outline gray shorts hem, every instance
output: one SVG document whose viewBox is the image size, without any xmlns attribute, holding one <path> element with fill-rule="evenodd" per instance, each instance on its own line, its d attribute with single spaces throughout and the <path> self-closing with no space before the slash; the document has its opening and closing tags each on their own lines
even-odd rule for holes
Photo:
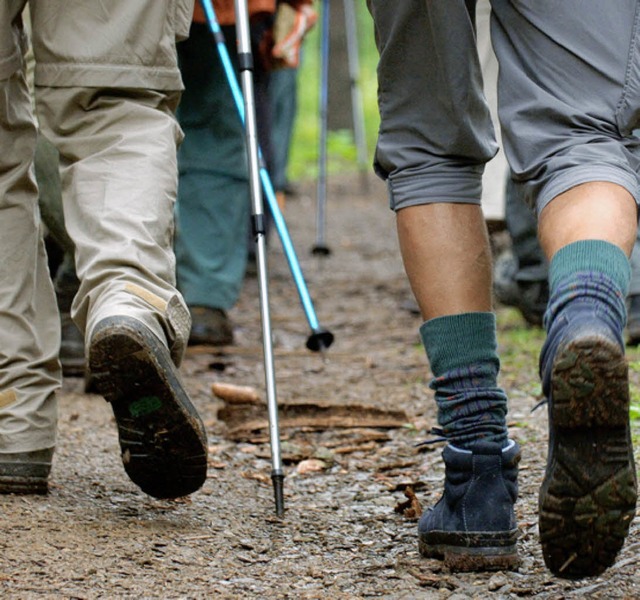
<svg viewBox="0 0 640 600">
<path fill-rule="evenodd" d="M 424 198 L 412 200 L 389 206 L 395 212 L 413 206 L 443 203 L 452 204 L 471 204 L 480 205 L 480 200 L 474 200 L 455 198 L 449 198 L 439 197 L 437 198 Z"/>
<path fill-rule="evenodd" d="M 447 203 L 480 204 L 482 189 L 482 171 L 466 172 L 461 169 L 454 173 L 424 176 L 416 176 L 397 178 L 389 177 L 388 183 L 390 208 L 395 211 L 411 206 L 436 203 Z"/>
<path fill-rule="evenodd" d="M 536 203 L 538 215 L 552 201 L 558 196 L 572 188 L 585 183 L 594 182 L 607 182 L 617 184 L 623 187 L 631 194 L 638 205 L 640 205 L 640 184 L 636 175 L 618 168 L 607 165 L 586 165 L 575 167 L 562 172 L 550 180 L 541 190 Z"/>
</svg>

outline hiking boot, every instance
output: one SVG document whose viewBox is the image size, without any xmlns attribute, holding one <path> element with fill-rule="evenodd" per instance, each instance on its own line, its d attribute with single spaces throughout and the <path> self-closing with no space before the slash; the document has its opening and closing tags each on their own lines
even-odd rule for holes
<svg viewBox="0 0 640 600">
<path fill-rule="evenodd" d="M 46 449 L 17 453 L 8 453 L 0 454 L 0 494 L 46 494 L 48 490 L 48 481 L 54 449 L 48 448 Z"/>
<path fill-rule="evenodd" d="M 598 575 L 614 563 L 617 554 L 623 544 L 635 512 L 637 485 L 629 423 L 629 394 L 628 371 L 621 332 L 610 317 L 593 303 L 575 301 L 553 322 L 541 354 L 541 370 L 544 394 L 548 401 L 549 421 L 549 444 L 546 470 L 539 497 L 539 526 L 543 555 L 546 565 L 554 574 L 570 578 Z"/>
<path fill-rule="evenodd" d="M 192 324 L 188 344 L 191 345 L 204 345 L 221 346 L 233 344 L 233 327 L 225 311 L 218 308 L 213 308 L 196 306 L 189 308 L 191 314 Z"/>
<path fill-rule="evenodd" d="M 640 343 L 640 294 L 638 295 L 629 295 L 628 300 L 627 336 L 627 346 L 638 346 Z"/>
<path fill-rule="evenodd" d="M 498 443 L 478 442 L 472 451 L 459 449 L 451 445 L 444 447 L 445 478 L 444 493 L 435 506 L 422 515 L 418 527 L 420 552 L 424 557 L 444 559 L 445 566 L 457 571 L 474 571 L 512 569 L 519 564 L 516 546 L 518 531 L 515 518 L 514 505 L 518 493 L 517 476 L 521 448 L 512 440 L 504 450 Z"/>
<path fill-rule="evenodd" d="M 518 261 L 511 251 L 506 251 L 496 258 L 493 274 L 494 278 L 493 289 L 496 299 L 503 305 L 517 308 L 527 323 L 536 327 L 541 327 L 549 298 L 549 289 L 546 277 L 538 279 L 526 279 L 518 276 Z"/>
<path fill-rule="evenodd" d="M 96 389 L 111 404 L 117 424 L 124 468 L 130 478 L 146 493 L 157 498 L 174 498 L 187 495 L 199 489 L 205 481 L 207 468 L 207 445 L 204 427 L 183 386 L 177 369 L 166 346 L 142 323 L 132 317 L 109 317 L 99 322 L 93 331 L 89 354 L 91 376 Z"/>
<path fill-rule="evenodd" d="M 83 376 L 85 372 L 86 364 L 84 349 L 84 337 L 67 312 L 60 312 L 61 326 L 61 343 L 59 357 L 61 363 L 63 375 L 69 377 L 78 377 Z"/>
<path fill-rule="evenodd" d="M 517 284 L 520 294 L 517 306 L 526 322 L 531 325 L 537 327 L 542 327 L 544 316 L 549 298 L 549 289 L 547 279 L 540 281 L 518 281 Z"/>
</svg>

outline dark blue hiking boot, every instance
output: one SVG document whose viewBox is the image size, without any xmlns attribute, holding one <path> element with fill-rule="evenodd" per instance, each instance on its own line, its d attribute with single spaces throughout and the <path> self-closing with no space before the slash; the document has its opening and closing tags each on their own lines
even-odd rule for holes
<svg viewBox="0 0 640 600">
<path fill-rule="evenodd" d="M 199 489 L 206 479 L 207 465 L 207 446 L 205 429 L 181 382 L 178 371 L 171 358 L 168 348 L 142 323 L 132 317 L 110 317 L 99 322 L 93 331 L 89 355 L 91 376 L 97 391 L 111 404 L 117 424 L 124 468 L 131 479 L 146 493 L 157 498 L 174 498 L 187 495 Z"/>
<path fill-rule="evenodd" d="M 504 450 L 498 443 L 478 442 L 472 451 L 459 449 L 451 445 L 446 446 L 443 452 L 445 467 L 445 480 L 444 493 L 435 506 L 423 514 L 418 526 L 420 552 L 424 557 L 444 559 L 445 566 L 457 571 L 472 571 L 512 569 L 519 564 L 516 546 L 518 534 L 514 510 L 518 492 L 517 477 L 520 458 L 520 447 L 512 440 Z"/>
<path fill-rule="evenodd" d="M 627 534 L 635 512 L 637 485 L 629 423 L 629 383 L 621 327 L 600 304 L 586 299 L 574 301 L 562 311 L 552 323 L 541 354 L 540 367 L 544 394 L 548 401 L 549 421 L 549 444 L 546 471 L 539 497 L 539 528 L 544 560 L 548 568 L 556 575 L 573 578 L 597 575 L 613 564 Z"/>
</svg>

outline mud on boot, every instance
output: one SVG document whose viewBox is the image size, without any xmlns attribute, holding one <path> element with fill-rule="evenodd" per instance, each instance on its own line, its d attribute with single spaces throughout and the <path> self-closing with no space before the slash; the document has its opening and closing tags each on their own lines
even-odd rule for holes
<svg viewBox="0 0 640 600">
<path fill-rule="evenodd" d="M 626 537 L 635 512 L 637 485 L 629 423 L 629 395 L 628 368 L 621 339 L 616 339 L 593 319 L 589 319 L 565 332 L 555 352 L 543 350 L 543 387 L 548 400 L 549 420 L 549 446 L 546 471 L 539 497 L 539 527 L 544 562 L 555 575 L 572 578 L 598 575 L 614 563 Z"/>
<path fill-rule="evenodd" d="M 444 492 L 437 504 L 422 515 L 418 527 L 420 552 L 424 557 L 444 559 L 445 566 L 457 571 L 475 571 L 513 569 L 519 565 L 516 544 L 518 535 L 514 507 L 518 492 L 517 477 L 520 458 L 520 448 L 514 441 L 510 441 L 505 449 L 496 443 L 480 442 L 474 445 L 473 451 L 459 449 L 450 445 L 446 446 L 443 452 L 445 467 L 445 479 Z"/>
<path fill-rule="evenodd" d="M 207 445 L 204 427 L 181 382 L 178 371 L 171 359 L 169 351 L 149 329 L 137 320 L 129 317 L 110 317 L 99 322 L 93 332 L 89 354 L 91 376 L 96 389 L 111 404 L 117 424 L 124 468 L 131 479 L 146 493 L 157 498 L 174 498 L 187 495 L 199 489 L 206 479 L 207 461 Z"/>
</svg>

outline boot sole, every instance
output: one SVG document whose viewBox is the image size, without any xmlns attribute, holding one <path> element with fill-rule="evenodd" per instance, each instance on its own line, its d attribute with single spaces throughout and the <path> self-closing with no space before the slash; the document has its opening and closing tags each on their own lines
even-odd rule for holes
<svg viewBox="0 0 640 600">
<path fill-rule="evenodd" d="M 51 465 L 54 449 L 49 448 L 38 450 L 0 455 L 0 494 L 39 495 L 44 495 L 48 493 L 48 479 L 51 469 Z"/>
<path fill-rule="evenodd" d="M 0 494 L 33 495 L 44 495 L 48 494 L 48 479 L 39 477 L 0 476 Z"/>
<path fill-rule="evenodd" d="M 180 381 L 177 369 L 170 358 L 169 351 L 143 326 L 132 320 L 109 318 L 99 323 L 92 338 L 90 353 L 90 368 L 92 383 L 99 394 L 111 403 L 117 426 L 124 468 L 130 478 L 146 493 L 157 498 L 174 498 L 187 495 L 199 489 L 206 479 L 207 463 L 207 447 L 204 427 Z"/>
<path fill-rule="evenodd" d="M 629 399 L 628 366 L 622 350 L 614 343 L 602 337 L 592 336 L 573 341 L 559 351 L 554 360 L 552 374 L 552 398 L 549 405 L 550 443 L 546 471 L 539 497 L 539 528 L 543 555 L 546 565 L 554 574 L 569 578 L 597 575 L 613 564 L 617 554 L 623 544 L 635 513 L 637 486 L 629 424 Z"/>
<path fill-rule="evenodd" d="M 467 533 L 463 534 L 447 532 L 431 532 L 427 535 L 419 535 L 419 552 L 423 557 L 443 560 L 445 566 L 451 570 L 459 572 L 505 570 L 512 570 L 518 567 L 520 562 L 517 552 L 516 542 L 518 535 L 518 529 L 506 532 L 494 533 Z"/>
</svg>

